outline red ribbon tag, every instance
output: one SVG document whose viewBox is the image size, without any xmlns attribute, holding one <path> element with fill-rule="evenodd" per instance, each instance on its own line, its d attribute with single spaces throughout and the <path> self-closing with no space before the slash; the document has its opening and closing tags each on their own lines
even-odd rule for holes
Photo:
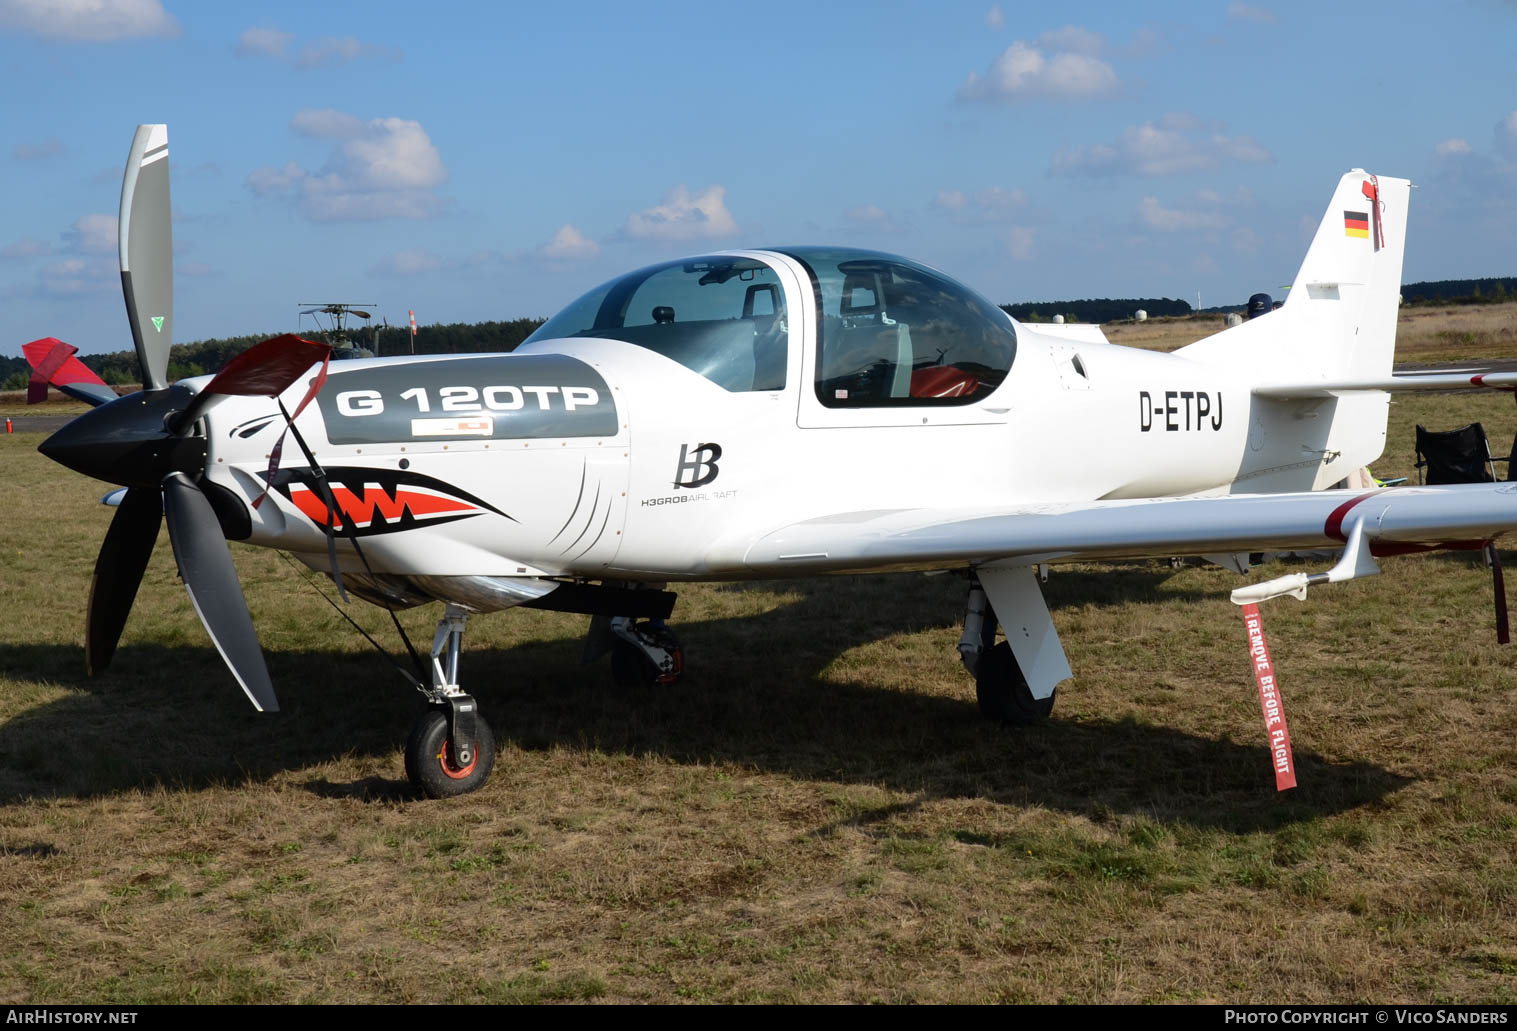
<svg viewBox="0 0 1517 1031">
<path fill-rule="evenodd" d="M 1250 661 L 1256 677 L 1264 722 L 1273 764 L 1278 792 L 1297 787 L 1293 756 L 1280 691 L 1263 632 L 1257 604 L 1242 605 L 1243 615 L 1248 637 Z"/>
</svg>

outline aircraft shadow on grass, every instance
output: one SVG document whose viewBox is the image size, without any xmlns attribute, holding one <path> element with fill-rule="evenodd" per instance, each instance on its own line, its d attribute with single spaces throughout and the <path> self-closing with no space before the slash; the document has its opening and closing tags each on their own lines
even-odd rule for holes
<svg viewBox="0 0 1517 1031">
<path fill-rule="evenodd" d="M 1300 790 L 1277 797 L 1262 736 L 1239 743 L 1127 718 L 1060 717 L 1034 728 L 999 728 L 978 716 L 972 680 L 956 663 L 958 586 L 947 578 L 921 591 L 929 603 L 859 605 L 892 578 L 837 578 L 725 587 L 800 597 L 763 614 L 679 623 L 691 664 L 684 683 L 642 691 L 614 687 L 605 664 L 579 666 L 580 639 L 566 638 L 489 651 L 464 649 L 465 675 L 501 742 L 531 751 L 567 746 L 709 764 L 732 764 L 826 782 L 876 785 L 928 798 L 965 797 L 1079 813 L 1128 812 L 1238 832 L 1272 828 L 1373 803 L 1410 781 L 1369 761 L 1344 762 L 1297 750 Z M 397 732 L 421 701 L 383 660 L 369 652 L 269 650 L 268 656 L 284 711 L 260 715 L 243 704 L 213 648 L 132 643 L 129 632 L 109 675 L 86 678 L 80 648 L 52 645 L 0 645 L 0 674 L 59 684 L 79 692 L 23 712 L 0 726 L 0 802 L 36 797 L 88 797 L 164 785 L 189 787 L 246 783 L 348 756 L 394 756 L 395 780 L 369 776 L 348 784 L 315 777 L 306 786 L 317 794 L 391 801 L 415 796 L 401 774 Z M 942 639 L 942 659 L 962 680 L 962 694 L 950 698 L 883 685 L 862 665 L 846 683 L 823 672 L 851 647 L 929 628 Z M 1153 593 L 1168 574 L 1135 570 L 1118 574 L 1060 574 L 1124 581 L 1111 601 Z M 1228 671 L 1215 689 L 1237 692 L 1239 706 L 1252 705 L 1245 676 Z M 885 819 L 896 805 L 861 819 Z M 931 605 L 933 593 L 954 604 Z"/>
</svg>

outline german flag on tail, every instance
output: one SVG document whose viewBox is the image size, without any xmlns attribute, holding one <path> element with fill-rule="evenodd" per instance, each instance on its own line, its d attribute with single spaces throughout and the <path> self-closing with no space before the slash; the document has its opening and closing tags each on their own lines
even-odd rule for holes
<svg viewBox="0 0 1517 1031">
<path fill-rule="evenodd" d="M 1344 211 L 1344 224 L 1346 236 L 1369 239 L 1369 214 L 1365 212 Z"/>
</svg>

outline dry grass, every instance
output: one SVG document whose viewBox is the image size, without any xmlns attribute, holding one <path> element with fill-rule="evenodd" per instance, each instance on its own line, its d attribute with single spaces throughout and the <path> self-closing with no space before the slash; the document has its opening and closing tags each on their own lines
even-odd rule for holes
<svg viewBox="0 0 1517 1031">
<path fill-rule="evenodd" d="M 1517 303 L 1491 305 L 1434 307 L 1402 307 L 1399 318 L 1396 353 L 1398 362 L 1426 364 L 1491 359 L 1517 359 Z M 1222 330 L 1226 326 L 1222 316 L 1199 315 L 1180 318 L 1156 318 L 1140 323 L 1123 321 L 1105 324 L 1102 329 L 1113 343 L 1168 352 Z"/>
<path fill-rule="evenodd" d="M 0 534 L 0 978 L 3 1002 L 1084 1001 L 1517 1001 L 1517 698 L 1513 649 L 1494 644 L 1487 572 L 1462 556 L 1387 559 L 1386 575 L 1265 607 L 1300 765 L 1301 789 L 1275 794 L 1229 574 L 1212 566 L 1090 565 L 1056 569 L 1046 589 L 1076 672 L 1047 727 L 1017 733 L 983 724 L 954 653 L 963 587 L 951 577 L 901 576 L 686 588 L 677 614 L 693 663 L 687 684 L 659 694 L 617 692 L 604 669 L 576 666 L 583 617 L 523 611 L 473 621 L 464 670 L 502 744 L 496 775 L 478 795 L 443 803 L 411 800 L 397 749 L 419 702 L 271 552 L 233 547 L 285 710 L 270 717 L 249 712 L 194 619 L 162 539 L 111 673 L 94 681 L 82 676 L 82 613 L 95 551 L 109 519 L 99 485 L 50 466 L 21 433 L 0 440 L 7 485 Z M 1410 472 L 1411 426 L 1483 419 L 1498 441 L 1517 430 L 1517 408 L 1504 396 L 1415 398 L 1393 408 L 1392 450 L 1376 472 Z M 432 609 L 409 614 L 418 636 L 429 634 Z"/>
</svg>

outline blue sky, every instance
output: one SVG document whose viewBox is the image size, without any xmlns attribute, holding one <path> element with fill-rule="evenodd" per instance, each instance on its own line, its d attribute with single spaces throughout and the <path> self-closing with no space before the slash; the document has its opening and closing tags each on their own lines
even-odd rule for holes
<svg viewBox="0 0 1517 1031">
<path fill-rule="evenodd" d="M 136 123 L 169 124 L 175 217 L 178 339 L 295 329 L 297 301 L 371 301 L 389 321 L 450 322 L 548 315 L 598 282 L 651 261 L 723 247 L 825 242 L 874 247 L 929 262 L 1001 303 L 1092 296 L 1166 296 L 1230 304 L 1290 281 L 1339 174 L 1355 166 L 1416 181 L 1405 265 L 1407 281 L 1517 273 L 1517 4 L 1495 0 L 1430 3 L 930 3 L 577 3 L 573 5 L 412 2 L 212 4 L 170 0 L 0 0 L 0 78 L 11 139 L 0 143 L 0 298 L 8 315 L 0 355 L 47 334 L 91 352 L 129 348 L 113 251 L 121 170 Z"/>
</svg>

